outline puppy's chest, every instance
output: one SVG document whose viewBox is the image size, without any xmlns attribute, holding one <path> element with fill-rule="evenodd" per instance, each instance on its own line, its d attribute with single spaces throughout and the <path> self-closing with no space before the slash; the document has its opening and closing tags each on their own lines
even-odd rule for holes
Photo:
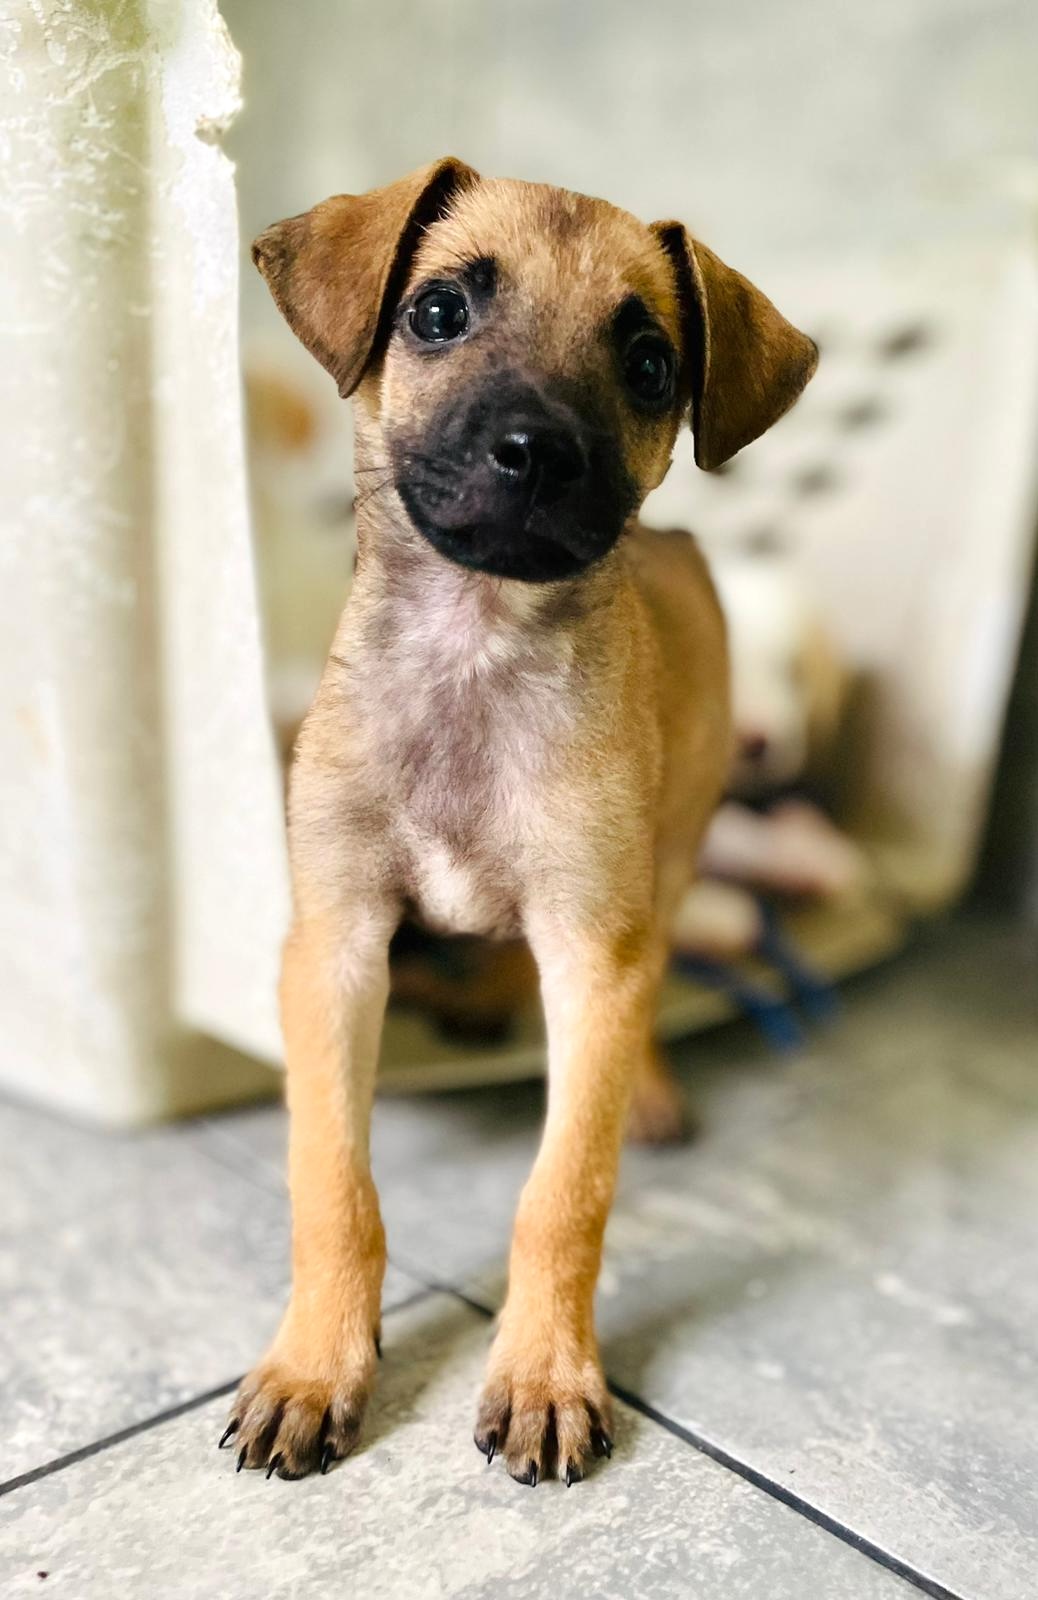
<svg viewBox="0 0 1038 1600">
<path fill-rule="evenodd" d="M 542 689 L 517 676 L 512 682 L 445 679 L 414 692 L 406 713 L 397 722 L 391 757 L 394 773 L 394 831 L 405 893 L 418 917 L 439 931 L 507 936 L 519 931 L 524 873 L 543 822 L 543 775 L 558 733 L 558 718 L 544 701 Z"/>
</svg>

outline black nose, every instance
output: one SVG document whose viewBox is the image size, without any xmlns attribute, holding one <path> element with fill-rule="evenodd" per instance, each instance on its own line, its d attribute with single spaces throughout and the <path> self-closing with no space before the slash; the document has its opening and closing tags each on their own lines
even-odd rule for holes
<svg viewBox="0 0 1038 1600">
<path fill-rule="evenodd" d="M 489 450 L 489 460 L 494 471 L 503 479 L 534 494 L 538 499 L 547 500 L 556 497 L 585 474 L 587 467 L 586 457 L 577 439 L 565 430 L 544 426 L 515 425 L 495 440 Z"/>
</svg>

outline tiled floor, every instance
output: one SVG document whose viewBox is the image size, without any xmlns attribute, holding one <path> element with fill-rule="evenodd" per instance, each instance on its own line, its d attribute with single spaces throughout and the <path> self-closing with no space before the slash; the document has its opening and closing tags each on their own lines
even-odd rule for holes
<svg viewBox="0 0 1038 1600">
<path fill-rule="evenodd" d="M 684 1080 L 705 1121 L 704 1136 L 690 1151 L 628 1154 L 609 1238 L 599 1306 L 605 1362 L 620 1399 L 616 1455 L 579 1488 L 543 1483 L 533 1495 L 478 1458 L 469 1436 L 491 1309 L 500 1293 L 510 1213 L 537 1140 L 538 1087 L 383 1103 L 377 1110 L 376 1158 L 392 1254 L 380 1391 L 360 1451 L 327 1478 L 293 1484 L 242 1473 L 213 1449 L 230 1384 L 271 1333 L 284 1289 L 286 1240 L 281 1111 L 267 1107 L 132 1138 L 105 1139 L 15 1107 L 0 1107 L 0 1376 L 4 1397 L 0 1585 L 10 1595 L 279 1597 L 590 1596 L 854 1600 L 924 1592 L 980 1600 L 1034 1600 L 1038 1577 L 1038 950 L 1010 932 L 973 921 L 927 936 L 911 955 L 850 988 L 842 1019 L 797 1060 L 777 1061 L 740 1027 L 684 1047 Z"/>
</svg>

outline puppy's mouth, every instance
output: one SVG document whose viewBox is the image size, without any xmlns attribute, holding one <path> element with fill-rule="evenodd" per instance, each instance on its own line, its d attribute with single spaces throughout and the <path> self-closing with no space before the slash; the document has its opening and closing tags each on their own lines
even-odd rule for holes
<svg viewBox="0 0 1038 1600">
<path fill-rule="evenodd" d="M 594 460 L 530 462 L 519 444 L 500 447 L 499 458 L 438 458 L 402 450 L 395 456 L 395 488 L 413 525 L 439 553 L 458 565 L 494 576 L 533 583 L 549 582 L 576 576 L 600 561 L 617 542 L 636 502 L 632 489 L 615 470 L 599 474 Z"/>
<path fill-rule="evenodd" d="M 546 582 L 575 576 L 600 560 L 615 543 L 621 529 L 590 533 L 571 515 L 557 513 L 553 518 L 544 507 L 530 506 L 522 516 L 501 514 L 461 486 L 453 490 L 413 477 L 397 479 L 396 489 L 413 525 L 438 552 L 459 565 L 491 575 L 529 582 Z"/>
</svg>

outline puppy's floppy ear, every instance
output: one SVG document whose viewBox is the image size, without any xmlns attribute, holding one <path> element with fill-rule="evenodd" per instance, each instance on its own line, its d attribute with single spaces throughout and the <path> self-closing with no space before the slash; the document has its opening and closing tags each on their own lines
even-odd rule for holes
<svg viewBox="0 0 1038 1600">
<path fill-rule="evenodd" d="M 819 352 L 813 341 L 790 324 L 758 289 L 686 232 L 679 222 L 654 223 L 653 229 L 675 266 L 683 312 L 685 356 L 689 369 L 696 464 L 707 470 L 721 465 L 747 444 L 761 435 L 791 407 L 815 371 Z"/>
<path fill-rule="evenodd" d="M 454 193 L 476 182 L 478 174 L 455 158 L 445 158 L 389 185 L 361 195 L 336 195 L 303 214 L 272 225 L 259 235 L 252 247 L 252 257 L 293 332 L 335 379 L 343 398 L 354 392 L 386 327 L 410 259 L 422 230 L 445 212 Z"/>
</svg>

